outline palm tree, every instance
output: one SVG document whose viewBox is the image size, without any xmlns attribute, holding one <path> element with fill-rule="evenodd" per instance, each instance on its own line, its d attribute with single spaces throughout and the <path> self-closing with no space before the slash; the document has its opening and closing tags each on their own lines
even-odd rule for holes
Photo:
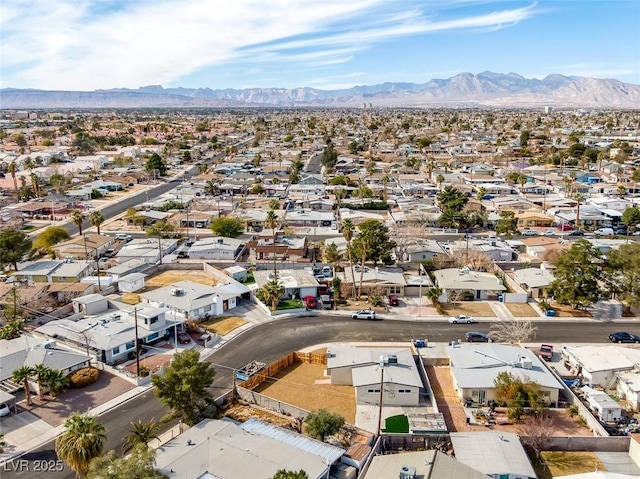
<svg viewBox="0 0 640 479">
<path fill-rule="evenodd" d="M 438 302 L 438 298 L 442 295 L 443 291 L 440 287 L 436 286 L 428 289 L 425 294 L 426 297 L 431 300 L 433 306 L 436 306 Z"/>
<path fill-rule="evenodd" d="M 93 210 L 90 214 L 90 222 L 92 226 L 95 226 L 97 230 L 97 234 L 100 235 L 100 225 L 104 222 L 104 218 L 102 212 L 99 210 Z"/>
<path fill-rule="evenodd" d="M 55 440 L 55 451 L 60 459 L 67 463 L 71 469 L 75 471 L 77 478 L 82 477 L 87 474 L 91 460 L 101 455 L 103 451 L 106 438 L 104 425 L 96 421 L 95 417 L 86 414 L 82 414 L 75 412 L 64 422 L 65 432 Z"/>
<path fill-rule="evenodd" d="M 268 211 L 264 224 L 269 228 L 272 229 L 273 239 L 273 247 L 274 275 L 277 275 L 276 258 L 276 229 L 278 225 L 278 217 L 274 210 L 272 209 Z"/>
<path fill-rule="evenodd" d="M 574 200 L 575 199 L 577 203 L 576 218 L 576 224 L 575 222 L 576 229 L 580 229 L 580 207 L 581 201 L 583 201 L 585 196 L 580 193 L 576 193 L 574 196 Z"/>
<path fill-rule="evenodd" d="M 220 189 L 218 185 L 215 181 L 211 180 L 209 180 L 205 183 L 204 190 L 205 195 L 210 196 L 219 196 L 220 194 Z"/>
<path fill-rule="evenodd" d="M 270 210 L 276 210 L 280 209 L 280 203 L 278 199 L 274 198 L 269 201 L 268 206 Z"/>
<path fill-rule="evenodd" d="M 139 211 L 134 208 L 129 208 L 126 212 L 124 218 L 136 225 L 139 223 L 142 225 L 143 221 L 142 222 L 142 217 L 139 212 Z"/>
<path fill-rule="evenodd" d="M 38 396 L 40 400 L 44 399 L 44 391 L 43 384 L 45 379 L 51 370 L 51 369 L 43 364 L 38 364 L 33 367 L 34 374 L 36 375 L 37 380 Z"/>
<path fill-rule="evenodd" d="M 139 419 L 137 423 L 131 422 L 132 427 L 129 431 L 129 433 L 125 438 L 123 445 L 123 453 L 125 454 L 138 445 L 144 445 L 146 449 L 148 443 L 153 439 L 158 439 L 157 433 L 159 429 L 159 425 L 152 419 L 149 421 L 144 422 Z"/>
<path fill-rule="evenodd" d="M 386 174 L 381 177 L 380 181 L 383 185 L 383 200 L 387 201 L 387 185 L 390 181 L 390 177 Z"/>
<path fill-rule="evenodd" d="M 49 388 L 49 391 L 52 397 L 57 397 L 61 393 L 66 390 L 69 384 L 69 380 L 67 376 L 61 371 L 56 369 L 49 369 L 43 379 L 44 384 Z"/>
<path fill-rule="evenodd" d="M 33 376 L 35 372 L 33 368 L 29 366 L 23 366 L 12 373 L 12 378 L 15 383 L 22 384 L 24 388 L 27 405 L 32 405 L 31 397 L 31 393 L 29 383 L 29 379 Z"/>
<path fill-rule="evenodd" d="M 34 192 L 35 196 L 38 197 L 40 196 L 40 180 L 37 174 L 33 173 L 30 173 L 30 178 L 31 182 Z"/>
<path fill-rule="evenodd" d="M 20 198 L 18 185 L 16 177 L 17 167 L 15 161 L 13 161 L 8 165 L 7 170 L 10 174 L 12 178 L 14 186 L 14 188 L 17 200 L 19 201 Z"/>
<path fill-rule="evenodd" d="M 438 183 L 439 189 L 442 189 L 442 185 L 445 179 L 443 175 L 442 174 L 438 174 L 436 178 L 436 182 Z"/>
<path fill-rule="evenodd" d="M 277 309 L 279 301 L 282 296 L 285 292 L 285 289 L 281 282 L 276 278 L 274 278 L 265 284 L 264 288 L 264 297 L 266 301 L 271 303 L 271 308 L 274 312 Z"/>
<path fill-rule="evenodd" d="M 352 277 L 352 284 L 353 296 L 355 300 L 355 276 L 352 253 L 351 242 L 353 240 L 355 233 L 355 227 L 352 221 L 348 219 L 343 220 L 341 226 L 342 235 L 347 243 L 347 251 L 348 259 L 350 266 Z"/>
<path fill-rule="evenodd" d="M 71 212 L 70 216 L 73 223 L 78 227 L 79 231 L 79 235 L 82 235 L 82 226 L 85 219 L 84 215 L 81 211 L 76 209 Z"/>
<path fill-rule="evenodd" d="M 487 191 L 485 187 L 480 187 L 477 192 L 476 197 L 476 198 L 478 201 L 482 201 L 484 197 L 487 193 Z"/>
</svg>

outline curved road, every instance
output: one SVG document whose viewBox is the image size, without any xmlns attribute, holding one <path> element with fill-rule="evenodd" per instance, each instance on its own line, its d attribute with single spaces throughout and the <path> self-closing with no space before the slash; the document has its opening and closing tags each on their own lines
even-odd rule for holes
<svg viewBox="0 0 640 479">
<path fill-rule="evenodd" d="M 216 378 L 211 389 L 216 397 L 232 388 L 234 371 L 255 359 L 270 363 L 291 351 L 315 345 L 336 342 L 379 342 L 408 341 L 414 338 L 426 338 L 431 342 L 449 342 L 463 337 L 467 330 L 487 332 L 493 323 L 489 322 L 470 325 L 455 325 L 444 321 L 434 322 L 397 320 L 369 321 L 353 320 L 343 316 L 328 315 L 300 318 L 286 318 L 253 327 L 222 346 L 207 359 L 216 368 Z M 638 333 L 639 323 L 605 323 L 592 321 L 584 322 L 573 320 L 565 321 L 555 320 L 537 322 L 536 342 L 595 343 L 609 343 L 607 337 L 613 330 L 625 330 Z M 165 409 L 153 394 L 150 392 L 135 398 L 100 416 L 100 421 L 106 426 L 108 439 L 105 450 L 114 449 L 120 451 L 124 436 L 128 433 L 131 421 L 139 419 L 146 420 L 153 418 L 158 419 L 166 413 Z M 16 478 L 41 478 L 51 479 L 74 478 L 73 474 L 66 466 L 63 471 L 38 473 L 31 470 L 16 471 L 22 463 L 15 463 L 0 470 L 3 479 Z M 28 461 L 47 459 L 56 459 L 52 441 L 21 457 Z"/>
</svg>

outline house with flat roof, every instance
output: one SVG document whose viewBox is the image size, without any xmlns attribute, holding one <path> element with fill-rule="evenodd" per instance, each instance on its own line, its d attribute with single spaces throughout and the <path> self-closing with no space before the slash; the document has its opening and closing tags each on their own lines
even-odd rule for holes
<svg viewBox="0 0 640 479">
<path fill-rule="evenodd" d="M 618 345 L 607 345 L 603 346 L 578 346 L 565 348 L 564 353 L 568 361 L 583 377 L 585 383 L 593 385 L 597 384 L 604 387 L 613 379 L 615 374 L 619 372 L 630 372 L 640 367 L 640 350 L 635 349 Z"/>
<path fill-rule="evenodd" d="M 365 266 L 363 271 L 359 265 L 355 265 L 354 270 L 355 278 L 353 278 L 351 268 L 345 268 L 344 272 L 337 274 L 345 285 L 360 287 L 361 276 L 362 278 L 362 289 L 368 291 L 376 291 L 383 290 L 385 295 L 394 294 L 404 296 L 406 283 L 403 270 L 401 268 L 379 267 L 373 267 Z"/>
<path fill-rule="evenodd" d="M 496 399 L 495 390 L 495 379 L 500 373 L 507 372 L 524 381 L 535 381 L 539 386 L 544 402 L 551 405 L 557 404 L 559 393 L 563 386 L 534 353 L 528 349 L 524 348 L 493 343 L 464 343 L 450 346 L 446 349 L 450 359 L 450 368 L 454 389 L 461 402 L 470 401 L 475 404 L 485 405 Z"/>
<path fill-rule="evenodd" d="M 362 348 L 339 345 L 331 345 L 327 351 L 327 373 L 331 379 L 331 384 L 352 385 L 356 392 L 356 404 L 375 404 L 379 402 L 381 381 L 383 385 L 383 403 L 387 406 L 393 405 L 404 406 L 418 406 L 420 399 L 420 393 L 424 387 L 423 383 L 410 350 L 406 348 Z"/>
<path fill-rule="evenodd" d="M 100 257 L 112 246 L 115 241 L 113 237 L 106 236 L 93 233 L 87 233 L 55 245 L 54 250 L 58 258 L 71 258 L 77 260 L 94 260 Z"/>
<path fill-rule="evenodd" d="M 467 268 L 449 268 L 435 271 L 433 273 L 436 285 L 442 288 L 443 292 L 440 298 L 440 302 L 449 302 L 451 293 L 471 293 L 475 299 L 482 300 L 496 299 L 499 294 L 507 290 L 501 279 L 492 273 L 472 271 Z"/>
<path fill-rule="evenodd" d="M 24 280 L 31 282 L 43 282 L 47 283 L 62 282 L 78 282 L 83 278 L 90 275 L 94 271 L 95 261 L 76 261 L 68 259 L 66 260 L 41 260 L 25 263 L 14 275 L 17 281 Z"/>
<path fill-rule="evenodd" d="M 442 479 L 487 479 L 487 475 L 438 450 L 428 450 L 413 452 L 403 452 L 396 454 L 375 455 L 363 476 L 359 476 L 363 479 L 415 478 Z"/>
<path fill-rule="evenodd" d="M 479 432 L 451 432 L 450 437 L 456 459 L 462 463 L 489 476 L 494 479 L 536 479 L 537 476 L 517 435 L 513 433 L 497 431 L 483 431 Z"/>
<path fill-rule="evenodd" d="M 542 267 L 537 268 L 525 268 L 513 271 L 513 277 L 520 287 L 521 287 L 531 295 L 531 297 L 536 298 L 540 297 L 541 293 L 555 278 L 552 272 Z"/>
<path fill-rule="evenodd" d="M 196 241 L 190 246 L 188 251 L 189 257 L 193 259 L 214 260 L 235 261 L 244 248 L 245 241 L 241 239 L 222 237 L 205 237 Z"/>
<path fill-rule="evenodd" d="M 318 297 L 318 290 L 320 284 L 311 272 L 304 270 L 294 270 L 285 269 L 277 271 L 277 276 L 270 270 L 255 270 L 253 274 L 258 289 L 262 288 L 265 284 L 274 279 L 278 279 L 285 289 L 283 296 L 286 299 L 295 297 L 299 299 L 309 296 Z"/>
<path fill-rule="evenodd" d="M 327 478 L 332 465 L 345 453 L 343 449 L 295 433 L 280 427 L 265 424 L 253 419 L 241 424 L 225 419 L 221 420 L 207 419 L 192 427 L 156 450 L 156 469 L 174 479 L 212 478 L 241 479 L 249 478 L 260 479 L 269 479 L 280 469 L 297 471 L 304 470 L 310 479 L 322 479 Z"/>
<path fill-rule="evenodd" d="M 148 264 L 155 264 L 163 257 L 171 253 L 177 249 L 178 243 L 177 239 L 164 238 L 159 240 L 156 238 L 143 238 L 139 239 L 134 239 L 121 248 L 115 256 L 121 264 L 134 259 L 138 259 L 143 261 Z"/>
</svg>

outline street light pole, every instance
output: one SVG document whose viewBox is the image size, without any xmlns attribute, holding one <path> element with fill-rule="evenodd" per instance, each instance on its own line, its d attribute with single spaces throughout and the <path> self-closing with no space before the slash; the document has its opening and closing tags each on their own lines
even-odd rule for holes
<svg viewBox="0 0 640 479">
<path fill-rule="evenodd" d="M 136 376 L 140 378 L 140 362 L 139 358 L 140 352 L 138 332 L 137 309 L 138 308 L 134 308 L 134 314 L 135 332 L 136 364 Z"/>
<path fill-rule="evenodd" d="M 380 383 L 379 406 L 379 414 L 377 428 L 377 437 L 380 438 L 383 407 L 383 400 L 384 368 L 384 361 L 385 357 L 381 356 L 379 366 L 380 364 Z"/>
</svg>

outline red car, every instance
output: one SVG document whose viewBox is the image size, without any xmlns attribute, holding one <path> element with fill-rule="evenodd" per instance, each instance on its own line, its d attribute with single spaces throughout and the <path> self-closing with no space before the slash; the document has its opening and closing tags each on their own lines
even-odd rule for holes
<svg viewBox="0 0 640 479">
<path fill-rule="evenodd" d="M 388 300 L 389 305 L 392 306 L 398 306 L 399 304 L 399 299 L 397 295 L 389 295 Z"/>
<path fill-rule="evenodd" d="M 573 227 L 571 224 L 565 223 L 557 227 L 558 230 L 563 231 L 569 231 L 573 229 Z"/>
<path fill-rule="evenodd" d="M 189 344 L 191 341 L 191 337 L 188 333 L 184 332 L 179 332 L 178 335 L 178 342 L 181 344 Z"/>
<path fill-rule="evenodd" d="M 317 306 L 317 301 L 315 297 L 311 296 L 306 296 L 304 299 L 305 306 L 310 309 L 315 309 Z"/>
</svg>

